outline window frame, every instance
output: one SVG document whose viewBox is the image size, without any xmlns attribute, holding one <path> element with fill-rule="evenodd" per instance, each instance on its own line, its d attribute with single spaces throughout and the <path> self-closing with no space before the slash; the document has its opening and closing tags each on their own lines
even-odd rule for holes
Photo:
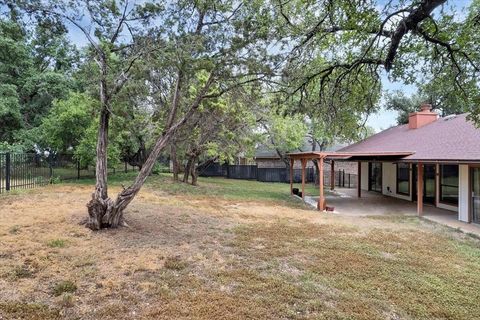
<svg viewBox="0 0 480 320">
<path fill-rule="evenodd" d="M 458 207 L 459 201 L 460 184 L 459 177 L 459 165 L 451 164 L 440 164 L 439 167 L 439 180 L 438 184 L 439 186 L 438 201 L 439 203 L 451 206 Z M 457 167 L 457 186 L 455 186 L 447 184 L 442 184 L 443 172 L 442 168 L 445 166 L 452 166 Z M 442 190 L 444 186 L 453 188 L 457 188 L 457 201 L 455 202 L 446 201 L 442 199 Z"/>
<path fill-rule="evenodd" d="M 410 196 L 411 190 L 411 168 L 409 163 L 408 163 L 398 162 L 400 163 L 396 163 L 396 194 L 400 195 L 409 196 Z M 406 180 L 400 180 L 403 181 L 407 181 L 408 183 L 408 190 L 405 194 L 405 192 L 400 192 L 399 189 L 399 181 L 400 183 L 399 176 L 399 165 L 404 165 L 408 166 L 406 168 L 408 172 L 408 179 Z"/>
</svg>

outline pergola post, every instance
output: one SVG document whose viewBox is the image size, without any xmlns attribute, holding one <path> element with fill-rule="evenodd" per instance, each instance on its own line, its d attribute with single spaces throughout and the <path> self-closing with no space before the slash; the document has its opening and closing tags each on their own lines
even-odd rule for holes
<svg viewBox="0 0 480 320">
<path fill-rule="evenodd" d="M 330 183 L 330 189 L 333 190 L 335 189 L 335 163 L 332 159 L 331 161 L 331 166 Z"/>
<path fill-rule="evenodd" d="M 424 185 L 423 176 L 424 167 L 423 163 L 419 162 L 417 166 L 417 213 L 420 217 L 423 213 L 423 195 L 424 191 L 423 189 Z"/>
<path fill-rule="evenodd" d="M 301 159 L 302 175 L 302 198 L 304 201 L 305 197 L 305 172 L 306 164 L 307 160 L 305 159 Z"/>
<path fill-rule="evenodd" d="M 293 195 L 293 174 L 294 160 L 292 157 L 290 160 L 290 171 L 289 175 L 290 179 L 290 187 L 291 195 Z"/>
<path fill-rule="evenodd" d="M 324 182 L 323 167 L 324 161 L 323 157 L 321 157 L 317 160 L 317 164 L 319 173 L 319 197 L 318 204 L 317 206 L 318 210 L 323 211 L 325 208 L 324 188 Z"/>
<path fill-rule="evenodd" d="M 358 164 L 357 173 L 357 197 L 360 198 L 361 198 L 361 172 L 362 174 L 361 165 L 362 164 L 359 160 Z"/>
</svg>

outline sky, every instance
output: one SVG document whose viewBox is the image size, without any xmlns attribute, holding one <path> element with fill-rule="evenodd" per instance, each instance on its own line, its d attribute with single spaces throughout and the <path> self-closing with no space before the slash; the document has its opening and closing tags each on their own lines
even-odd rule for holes
<svg viewBox="0 0 480 320">
<path fill-rule="evenodd" d="M 377 113 L 370 116 L 367 121 L 366 124 L 371 127 L 377 132 L 388 128 L 392 126 L 396 125 L 396 119 L 398 115 L 396 111 L 385 110 L 384 106 L 385 104 L 385 99 L 380 100 L 380 109 Z M 406 85 L 399 82 L 393 82 L 389 80 L 386 73 L 381 76 L 382 81 L 382 85 L 384 92 L 390 92 L 398 90 L 403 92 L 407 95 L 413 94 L 416 90 L 416 87 L 411 85 Z M 460 17 L 466 11 L 462 8 L 468 7 L 472 0 L 448 0 L 446 5 L 441 9 L 450 11 L 452 6 Z M 73 43 L 80 47 L 84 46 L 88 43 L 85 37 L 77 28 L 72 27 L 69 31 L 69 35 Z M 378 0 L 378 7 L 381 8 L 384 4 L 391 0 Z"/>
</svg>

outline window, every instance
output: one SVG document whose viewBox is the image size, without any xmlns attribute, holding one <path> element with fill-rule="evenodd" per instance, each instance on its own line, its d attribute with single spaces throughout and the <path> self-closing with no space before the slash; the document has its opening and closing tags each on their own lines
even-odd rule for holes
<svg viewBox="0 0 480 320">
<path fill-rule="evenodd" d="M 409 195 L 410 193 L 410 173 L 409 164 L 405 163 L 397 163 L 397 174 L 396 179 L 397 179 L 396 183 L 397 187 L 396 190 L 397 194 Z"/>
<path fill-rule="evenodd" d="M 458 165 L 440 165 L 440 201 L 447 204 L 458 205 L 458 197 L 459 191 L 458 176 L 459 172 Z"/>
</svg>

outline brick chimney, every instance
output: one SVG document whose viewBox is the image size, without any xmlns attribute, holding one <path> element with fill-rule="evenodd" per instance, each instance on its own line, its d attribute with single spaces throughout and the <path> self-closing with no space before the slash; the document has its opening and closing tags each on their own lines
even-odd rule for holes
<svg viewBox="0 0 480 320">
<path fill-rule="evenodd" d="M 424 126 L 433 122 L 437 120 L 439 116 L 436 112 L 432 112 L 432 108 L 431 104 L 427 104 L 425 103 L 421 105 L 421 109 L 420 111 L 409 114 L 409 129 L 416 129 Z"/>
</svg>

